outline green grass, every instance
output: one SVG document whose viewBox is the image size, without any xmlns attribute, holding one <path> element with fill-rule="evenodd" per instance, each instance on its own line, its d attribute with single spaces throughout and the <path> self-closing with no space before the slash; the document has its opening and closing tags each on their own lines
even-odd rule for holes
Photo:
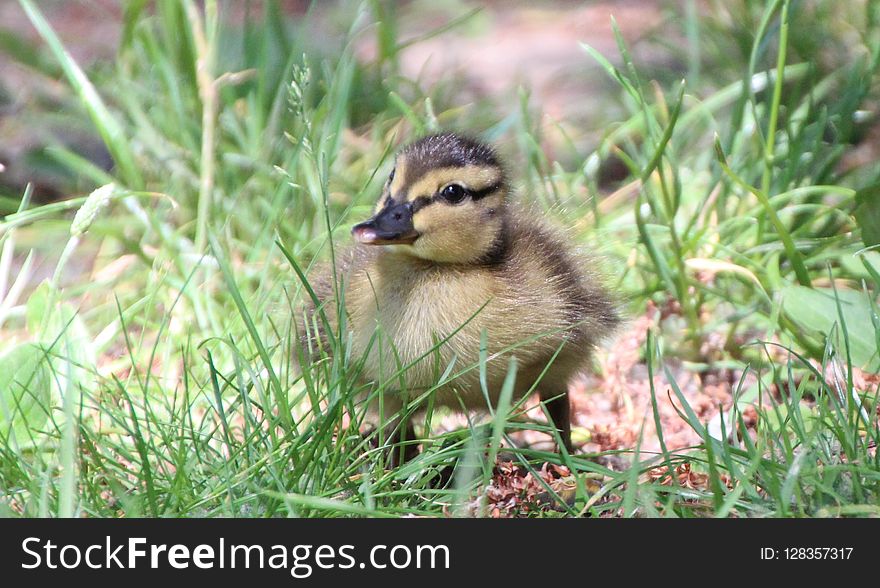
<svg viewBox="0 0 880 588">
<path fill-rule="evenodd" d="M 584 57 L 618 85 L 607 97 L 622 112 L 595 146 L 567 143 L 558 162 L 547 158 L 526 89 L 512 114 L 490 98 L 465 108 L 455 100 L 454 81 L 426 89 L 400 75 L 399 22 L 381 0 L 335 9 L 332 42 L 319 43 L 314 14 L 285 26 L 276 2 L 240 28 L 222 23 L 223 4 L 208 0 L 203 14 L 189 0 L 127 1 L 117 62 L 85 73 L 70 57 L 32 0 L 20 0 L 49 50 L 38 57 L 7 43 L 37 71 L 64 75 L 74 101 L 69 117 L 85 112 L 116 162 L 109 172 L 58 146 L 47 153 L 75 177 L 96 187 L 90 195 L 37 206 L 26 191 L 15 212 L 0 220 L 0 354 L 0 450 L 0 514 L 11 516 L 439 516 L 469 512 L 491 474 L 501 442 L 520 429 L 548 430 L 521 418 L 522 406 L 505 399 L 489 418 L 456 431 L 433 434 L 416 460 L 389 469 L 383 430 L 366 437 L 361 394 L 381 394 L 400 374 L 364 389 L 344 328 L 330 337 L 323 359 L 306 363 L 295 329 L 313 263 L 347 242 L 350 223 L 367 215 L 397 143 L 432 129 L 454 126 L 502 140 L 527 192 L 580 243 L 600 249 L 631 315 L 641 315 L 648 302 L 680 308 L 680 328 L 655 325 L 641 358 L 651 374 L 666 374 L 670 389 L 651 388 L 655 398 L 669 393 L 703 443 L 689 449 L 648 453 L 638 447 L 614 453 L 629 465 L 613 470 L 597 455 L 560 455 L 529 448 L 507 450 L 527 470 L 549 460 L 574 472 L 576 495 L 532 516 L 880 516 L 877 385 L 859 389 L 856 369 L 880 372 L 878 212 L 879 167 L 840 165 L 876 120 L 880 15 L 872 2 L 850 2 L 842 15 L 821 2 L 726 2 L 706 17 L 693 7 L 672 16 L 688 46 L 667 51 L 682 64 L 655 71 L 639 63 L 619 37 L 619 56 L 603 55 L 584 45 Z M 741 376 L 719 434 L 710 432 L 679 389 L 672 363 L 700 373 L 723 365 Z M 609 194 L 599 172 L 613 158 L 623 163 L 635 188 Z M 694 488 L 647 473 L 686 465 L 707 480 Z M 374 34 L 380 54 L 373 63 L 355 59 L 352 40 Z M 404 410 L 426 405 L 424 431 L 444 417 L 425 394 Z M 485 364 L 438 366 L 438 383 Z M 725 342 L 715 357 L 703 351 L 710 336 Z M 757 405 L 757 426 L 746 436 L 748 407 Z M 453 467 L 450 484 L 437 483 Z"/>
</svg>

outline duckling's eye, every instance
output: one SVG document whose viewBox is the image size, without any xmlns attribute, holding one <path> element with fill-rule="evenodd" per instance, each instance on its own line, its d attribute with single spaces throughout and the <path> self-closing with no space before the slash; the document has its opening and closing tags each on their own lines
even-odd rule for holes
<svg viewBox="0 0 880 588">
<path fill-rule="evenodd" d="M 469 193 L 461 185 L 455 184 L 450 184 L 442 189 L 440 195 L 443 199 L 452 204 L 457 204 L 463 201 Z"/>
<path fill-rule="evenodd" d="M 390 184 L 393 180 L 395 176 L 395 174 L 396 168 L 391 171 L 387 181 Z"/>
</svg>

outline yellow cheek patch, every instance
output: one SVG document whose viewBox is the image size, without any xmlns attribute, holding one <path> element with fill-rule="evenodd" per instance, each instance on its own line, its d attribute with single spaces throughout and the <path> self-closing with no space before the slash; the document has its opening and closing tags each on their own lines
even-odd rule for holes
<svg viewBox="0 0 880 588">
<path fill-rule="evenodd" d="M 464 207 L 450 207 L 433 205 L 417 211 L 413 217 L 413 225 L 416 231 L 424 233 L 436 228 L 444 228 L 454 233 L 461 229 L 466 231 L 466 227 L 462 225 L 463 221 L 467 221 L 474 213 Z"/>
<path fill-rule="evenodd" d="M 410 202 L 422 196 L 432 196 L 445 186 L 453 183 L 461 185 L 465 188 L 476 192 L 498 184 L 501 180 L 501 172 L 495 168 L 470 165 L 463 167 L 439 168 L 426 173 L 409 187 L 407 197 Z M 399 176 L 399 167 L 395 177 L 395 185 Z"/>
<path fill-rule="evenodd" d="M 483 200 L 476 202 L 468 201 L 459 206 L 450 206 L 439 204 L 428 206 L 417 212 L 413 219 L 415 230 L 421 235 L 413 243 L 409 251 L 415 256 L 438 262 L 468 263 L 486 255 L 497 241 L 502 227 L 502 221 L 498 215 L 484 215 Z"/>
</svg>

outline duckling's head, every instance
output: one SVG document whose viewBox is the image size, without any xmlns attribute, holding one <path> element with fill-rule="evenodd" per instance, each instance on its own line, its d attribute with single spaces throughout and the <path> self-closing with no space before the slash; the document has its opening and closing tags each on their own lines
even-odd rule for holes
<svg viewBox="0 0 880 588">
<path fill-rule="evenodd" d="M 352 234 L 361 244 L 386 246 L 391 251 L 443 263 L 476 263 L 493 259 L 503 250 L 505 243 L 505 206 L 507 187 L 504 171 L 493 149 L 478 141 L 451 133 L 443 133 L 423 138 L 405 147 L 398 154 L 372 218 L 353 227 Z"/>
</svg>

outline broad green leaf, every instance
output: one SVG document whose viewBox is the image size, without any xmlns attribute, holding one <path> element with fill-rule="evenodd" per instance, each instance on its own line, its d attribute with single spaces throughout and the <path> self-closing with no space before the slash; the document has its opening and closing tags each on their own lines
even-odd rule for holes
<svg viewBox="0 0 880 588">
<path fill-rule="evenodd" d="M 50 373 L 44 351 L 37 344 L 21 344 L 0 357 L 0 444 L 13 437 L 18 445 L 30 445 L 32 440 L 47 420 L 51 404 Z"/>
<path fill-rule="evenodd" d="M 880 244 L 880 184 L 876 184 L 856 192 L 855 199 L 856 207 L 854 211 L 854 215 L 859 226 L 861 228 L 862 240 L 866 246 L 874 246 Z"/>
<path fill-rule="evenodd" d="M 836 324 L 838 334 L 842 333 L 835 295 L 840 303 L 847 329 L 852 360 L 855 366 L 874 372 L 880 371 L 880 360 L 878 356 L 877 341 L 871 316 L 871 304 L 869 298 L 861 291 L 838 289 L 836 293 L 832 288 L 809 288 L 801 286 L 790 286 L 782 289 L 782 308 L 798 327 L 811 334 L 819 333 L 827 338 Z M 843 344 L 839 343 L 838 352 L 844 353 Z"/>
<path fill-rule="evenodd" d="M 880 273 L 880 251 L 874 250 L 869 251 L 864 251 L 858 255 L 844 254 L 840 256 L 841 265 L 848 271 L 858 278 L 865 279 L 871 281 L 873 277 L 870 272 L 865 266 L 866 262 L 876 272 Z"/>
</svg>

